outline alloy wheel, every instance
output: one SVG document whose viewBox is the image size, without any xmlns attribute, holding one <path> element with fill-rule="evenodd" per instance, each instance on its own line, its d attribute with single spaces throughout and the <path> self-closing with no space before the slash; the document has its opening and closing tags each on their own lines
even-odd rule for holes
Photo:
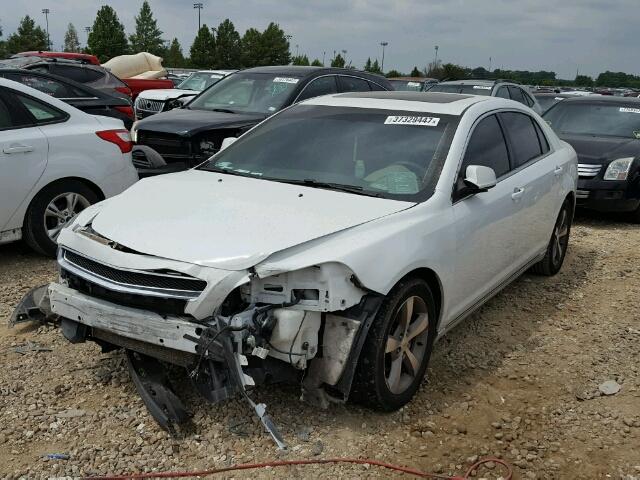
<svg viewBox="0 0 640 480">
<path fill-rule="evenodd" d="M 390 392 L 397 395 L 403 393 L 413 384 L 423 362 L 427 348 L 427 342 L 429 334 L 429 317 L 427 307 L 423 299 L 418 296 L 411 296 L 404 301 L 396 311 L 387 339 L 385 351 L 385 379 Z"/>
<path fill-rule="evenodd" d="M 56 196 L 46 207 L 44 217 L 44 223 L 47 234 L 50 239 L 55 242 L 63 228 L 70 224 L 77 215 L 79 213 L 90 205 L 90 202 L 81 194 L 71 192 L 67 192 Z"/>
<path fill-rule="evenodd" d="M 567 209 L 563 208 L 561 211 L 554 230 L 552 241 L 552 246 L 551 259 L 554 265 L 558 265 L 562 260 L 568 244 L 569 228 L 569 215 Z"/>
</svg>

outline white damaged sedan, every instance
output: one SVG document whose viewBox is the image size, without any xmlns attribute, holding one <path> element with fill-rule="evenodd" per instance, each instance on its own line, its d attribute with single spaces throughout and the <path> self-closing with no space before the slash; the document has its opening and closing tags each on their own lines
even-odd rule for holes
<svg viewBox="0 0 640 480">
<path fill-rule="evenodd" d="M 60 281 L 48 286 L 51 311 L 62 319 L 63 334 L 72 342 L 96 341 L 105 349 L 126 348 L 134 381 L 153 416 L 167 429 L 187 416 L 166 375 L 167 364 L 180 365 L 201 394 L 214 403 L 240 393 L 255 409 L 278 442 L 279 437 L 260 404 L 256 406 L 246 392 L 250 386 L 281 381 L 302 381 L 303 398 L 323 406 L 350 398 L 380 410 L 395 410 L 410 401 L 423 379 L 435 340 L 528 269 L 551 276 L 560 270 L 567 250 L 577 182 L 577 155 L 533 111 L 516 102 L 500 98 L 441 93 L 371 92 L 325 96 L 297 104 L 267 119 L 234 142 L 227 138 L 225 149 L 194 170 L 142 180 L 121 195 L 85 209 L 59 239 Z"/>
</svg>

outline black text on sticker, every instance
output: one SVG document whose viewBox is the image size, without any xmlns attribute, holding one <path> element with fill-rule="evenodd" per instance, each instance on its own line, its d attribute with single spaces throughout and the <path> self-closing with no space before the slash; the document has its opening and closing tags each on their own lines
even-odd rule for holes
<svg viewBox="0 0 640 480">
<path fill-rule="evenodd" d="M 392 125 L 408 125 L 429 126 L 434 127 L 438 125 L 440 118 L 435 117 L 413 116 L 388 116 L 383 124 Z"/>
</svg>

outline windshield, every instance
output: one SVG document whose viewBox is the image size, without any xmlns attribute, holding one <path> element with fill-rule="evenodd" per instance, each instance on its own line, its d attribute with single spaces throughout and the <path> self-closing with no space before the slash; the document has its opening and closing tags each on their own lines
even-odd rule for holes
<svg viewBox="0 0 640 480">
<path fill-rule="evenodd" d="M 640 105 L 636 104 L 627 106 L 619 104 L 591 103 L 564 101 L 558 103 L 544 114 L 544 118 L 557 133 L 585 135 L 608 136 L 631 138 L 640 138 Z"/>
<path fill-rule="evenodd" d="M 403 80 L 390 80 L 391 85 L 393 86 L 394 90 L 399 91 L 414 91 L 418 92 L 423 91 L 424 84 L 423 82 Z"/>
<path fill-rule="evenodd" d="M 179 89 L 184 89 L 188 90 L 201 91 L 218 82 L 223 76 L 222 74 L 218 74 L 201 72 L 197 72 L 192 74 L 186 79 L 181 82 L 177 87 Z"/>
<path fill-rule="evenodd" d="M 226 77 L 198 96 L 187 106 L 191 109 L 206 110 L 219 110 L 244 113 L 248 112 L 270 114 L 282 108 L 299 82 L 300 78 L 287 75 L 257 73 L 237 73 Z"/>
<path fill-rule="evenodd" d="M 434 187 L 457 124 L 458 117 L 425 113 L 306 105 L 297 105 L 267 121 L 242 137 L 227 149 L 222 151 L 200 167 L 206 170 L 221 170 L 234 174 L 340 190 L 347 186 L 354 193 L 406 200 L 415 200 L 426 191 Z"/>
<path fill-rule="evenodd" d="M 454 93 L 458 93 L 474 95 L 478 95 L 491 96 L 492 89 L 493 87 L 486 85 L 453 84 L 436 84 L 427 91 L 431 92 Z"/>
</svg>

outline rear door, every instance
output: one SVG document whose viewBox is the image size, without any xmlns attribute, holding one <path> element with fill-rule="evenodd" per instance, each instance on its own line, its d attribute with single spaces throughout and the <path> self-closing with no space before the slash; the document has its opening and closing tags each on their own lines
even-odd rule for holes
<svg viewBox="0 0 640 480">
<path fill-rule="evenodd" d="M 492 114 L 479 120 L 472 130 L 453 191 L 453 212 L 455 219 L 456 231 L 455 286 L 451 294 L 452 320 L 462 315 L 490 293 L 515 271 L 521 241 L 526 241 L 525 235 L 516 228 L 519 221 L 520 206 L 519 179 L 511 175 L 510 157 L 503 130 L 496 114 Z M 468 165 L 481 165 L 493 168 L 498 181 L 496 186 L 485 192 L 468 196 L 463 194 L 465 172 Z"/>
<path fill-rule="evenodd" d="M 499 116 L 507 137 L 512 162 L 513 178 L 521 192 L 520 204 L 522 211 L 515 224 L 522 243 L 516 247 L 520 254 L 517 263 L 523 265 L 547 246 L 551 233 L 551 229 L 557 214 L 554 210 L 560 191 L 560 180 L 563 167 L 556 165 L 555 157 L 551 151 L 548 143 L 535 119 L 524 112 L 501 112 Z"/>
<path fill-rule="evenodd" d="M 31 121 L 29 116 L 11 89 L 0 87 L 0 231 L 22 227 L 22 219 L 11 219 L 20 205 L 24 202 L 44 171 L 47 163 L 48 147 L 47 139 L 41 130 Z"/>
</svg>

